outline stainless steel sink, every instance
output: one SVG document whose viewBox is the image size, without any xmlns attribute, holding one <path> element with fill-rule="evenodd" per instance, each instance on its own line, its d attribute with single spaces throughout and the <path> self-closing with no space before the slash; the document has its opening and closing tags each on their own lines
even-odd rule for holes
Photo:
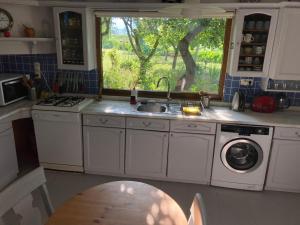
<svg viewBox="0 0 300 225">
<path fill-rule="evenodd" d="M 149 102 L 145 103 L 140 103 L 138 104 L 136 109 L 138 110 L 136 111 L 143 112 L 160 113 L 165 113 L 169 110 L 168 109 L 167 105 L 160 103 L 152 102 Z"/>
</svg>

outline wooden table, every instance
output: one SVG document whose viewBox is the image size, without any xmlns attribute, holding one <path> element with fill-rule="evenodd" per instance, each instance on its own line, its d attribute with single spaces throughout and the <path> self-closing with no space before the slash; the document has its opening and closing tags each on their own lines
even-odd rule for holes
<svg viewBox="0 0 300 225">
<path fill-rule="evenodd" d="M 104 225 L 188 225 L 187 220 L 182 210 L 176 202 L 172 198 L 162 191 L 154 187 L 144 183 L 128 181 L 116 181 L 97 186 L 78 194 L 68 201 L 53 214 L 49 219 L 47 225 L 95 225 L 99 224 Z"/>
</svg>

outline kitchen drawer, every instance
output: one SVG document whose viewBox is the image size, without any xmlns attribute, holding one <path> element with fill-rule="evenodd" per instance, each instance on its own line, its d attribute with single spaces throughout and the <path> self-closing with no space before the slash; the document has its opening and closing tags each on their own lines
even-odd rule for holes
<svg viewBox="0 0 300 225">
<path fill-rule="evenodd" d="M 95 126 L 106 127 L 125 128 L 125 117 L 106 116 L 104 115 L 83 115 L 83 125 L 88 126 Z"/>
<path fill-rule="evenodd" d="M 279 139 L 285 139 L 296 140 L 300 140 L 300 128 L 281 127 L 276 127 L 275 130 L 274 134 L 274 138 Z"/>
<path fill-rule="evenodd" d="M 127 118 L 126 123 L 126 128 L 137 129 L 148 130 L 165 131 L 169 131 L 169 120 L 156 119 L 140 118 Z"/>
<path fill-rule="evenodd" d="M 215 134 L 216 130 L 216 124 L 214 123 L 201 122 L 191 121 L 172 120 L 171 120 L 170 125 L 170 130 L 173 132 L 177 132 L 196 133 L 211 134 Z"/>
</svg>

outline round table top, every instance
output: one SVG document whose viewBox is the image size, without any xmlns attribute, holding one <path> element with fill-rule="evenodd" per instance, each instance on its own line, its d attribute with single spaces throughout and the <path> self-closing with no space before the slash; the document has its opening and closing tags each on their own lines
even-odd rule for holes
<svg viewBox="0 0 300 225">
<path fill-rule="evenodd" d="M 78 194 L 63 204 L 49 219 L 47 225 L 95 225 L 99 224 L 104 225 L 188 225 L 187 220 L 182 210 L 175 200 L 159 189 L 145 183 L 129 181 L 118 181 L 99 185 Z"/>
</svg>

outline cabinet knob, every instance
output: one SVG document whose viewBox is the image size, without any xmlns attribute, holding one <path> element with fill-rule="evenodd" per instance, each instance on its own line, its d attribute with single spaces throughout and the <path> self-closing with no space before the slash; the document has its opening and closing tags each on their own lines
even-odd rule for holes
<svg viewBox="0 0 300 225">
<path fill-rule="evenodd" d="M 299 132 L 295 132 L 296 136 L 300 137 L 300 133 Z"/>
<path fill-rule="evenodd" d="M 120 134 L 124 133 L 122 132 L 124 131 L 120 131 Z"/>
<path fill-rule="evenodd" d="M 148 122 L 143 122 L 143 124 L 145 127 L 149 127 L 151 124 L 151 122 L 146 123 Z"/>
<path fill-rule="evenodd" d="M 100 121 L 102 124 L 106 124 L 108 121 L 108 119 L 100 119 Z"/>
</svg>

